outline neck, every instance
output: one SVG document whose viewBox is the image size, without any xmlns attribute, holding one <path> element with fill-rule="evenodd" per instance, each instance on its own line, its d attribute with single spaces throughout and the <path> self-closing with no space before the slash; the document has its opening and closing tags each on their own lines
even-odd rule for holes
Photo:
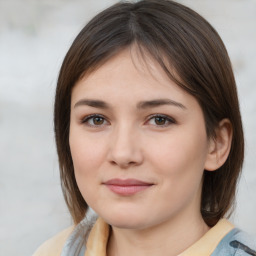
<svg viewBox="0 0 256 256">
<path fill-rule="evenodd" d="M 209 229 L 201 217 L 200 213 L 188 216 L 181 216 L 182 214 L 175 219 L 166 221 L 152 227 L 139 230 L 127 229 L 123 229 L 112 227 L 107 249 L 107 255 L 110 256 L 150 256 L 161 255 L 176 256 L 184 251 L 202 237 Z"/>
</svg>

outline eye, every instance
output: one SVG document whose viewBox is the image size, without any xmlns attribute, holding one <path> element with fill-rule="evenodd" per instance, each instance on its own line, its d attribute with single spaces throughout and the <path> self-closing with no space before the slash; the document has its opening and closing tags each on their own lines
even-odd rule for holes
<svg viewBox="0 0 256 256">
<path fill-rule="evenodd" d="M 148 119 L 148 124 L 156 126 L 165 127 L 169 125 L 174 124 L 176 123 L 174 119 L 168 116 L 164 115 L 162 115 L 158 114 L 158 115 L 151 116 L 149 120 Z"/>
<path fill-rule="evenodd" d="M 82 123 L 88 125 L 88 126 L 97 127 L 105 125 L 109 124 L 108 123 L 107 121 L 103 116 L 95 114 L 93 115 L 91 115 L 84 118 L 81 122 Z"/>
</svg>

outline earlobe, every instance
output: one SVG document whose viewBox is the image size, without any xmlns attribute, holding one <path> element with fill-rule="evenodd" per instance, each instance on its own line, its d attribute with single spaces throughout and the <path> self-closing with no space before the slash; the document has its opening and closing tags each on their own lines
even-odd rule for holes
<svg viewBox="0 0 256 256">
<path fill-rule="evenodd" d="M 205 164 L 205 170 L 210 171 L 214 171 L 221 167 L 224 164 L 228 157 L 230 151 L 232 140 L 233 131 L 232 130 L 232 125 L 229 120 L 230 119 L 225 119 L 221 120 L 218 126 L 215 130 L 216 137 L 210 139 L 209 143 L 208 152 L 207 158 Z"/>
</svg>

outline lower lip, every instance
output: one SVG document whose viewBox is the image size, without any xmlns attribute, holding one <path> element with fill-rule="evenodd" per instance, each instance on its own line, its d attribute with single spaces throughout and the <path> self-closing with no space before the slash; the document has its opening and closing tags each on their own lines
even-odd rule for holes
<svg viewBox="0 0 256 256">
<path fill-rule="evenodd" d="M 116 185 L 110 184 L 112 185 L 106 185 L 111 191 L 119 195 L 127 196 L 136 194 L 137 193 L 145 190 L 151 187 L 153 185 L 126 185 L 128 186 L 120 185 Z"/>
</svg>

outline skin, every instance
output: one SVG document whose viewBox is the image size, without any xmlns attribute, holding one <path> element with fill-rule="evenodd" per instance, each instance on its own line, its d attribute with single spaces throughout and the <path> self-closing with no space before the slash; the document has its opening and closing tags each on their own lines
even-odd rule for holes
<svg viewBox="0 0 256 256">
<path fill-rule="evenodd" d="M 112 227 L 111 234 L 108 245 L 108 256 L 120 255 L 124 256 L 129 255 L 176 255 L 182 252 L 200 238 L 209 229 L 203 220 L 200 211 L 200 206 L 203 169 L 216 169 L 213 164 L 214 142 L 207 137 L 202 109 L 195 98 L 187 93 L 170 80 L 156 62 L 148 56 L 146 62 L 140 60 L 134 52 L 125 49 L 93 72 L 81 79 L 73 88 L 71 102 L 70 140 L 70 147 L 78 186 L 88 205 Z M 136 179 L 150 184 L 148 188 L 131 195 L 121 195 L 111 191 L 105 182 L 115 178 L 122 179 Z M 150 101 L 164 99 L 165 103 L 160 104 L 144 103 Z M 217 159 L 218 164 L 222 164 L 222 159 Z M 226 136 L 226 127 L 222 133 Z M 171 100 L 167 105 L 166 100 Z"/>
</svg>

